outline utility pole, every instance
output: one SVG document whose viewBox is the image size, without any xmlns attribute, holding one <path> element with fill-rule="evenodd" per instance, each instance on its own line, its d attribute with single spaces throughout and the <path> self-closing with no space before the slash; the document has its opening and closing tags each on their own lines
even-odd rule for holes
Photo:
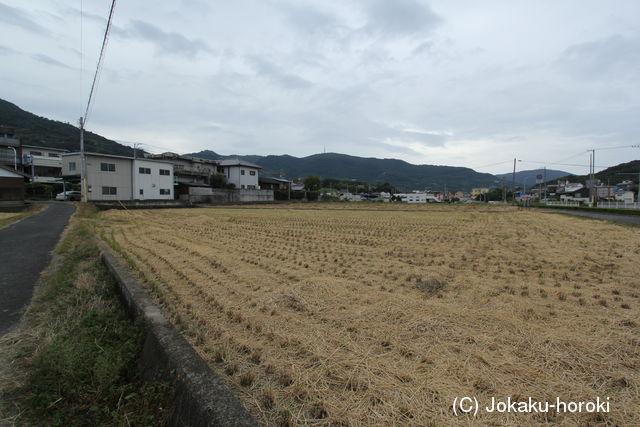
<svg viewBox="0 0 640 427">
<path fill-rule="evenodd" d="M 137 146 L 139 146 L 139 143 L 134 143 L 133 146 L 133 157 L 131 173 L 131 200 L 135 200 L 136 198 L 136 188 L 135 184 L 136 184 L 135 180 L 136 174 L 135 172 L 136 168 L 137 150 Z M 140 198 L 138 193 L 138 198 Z"/>
<path fill-rule="evenodd" d="M 84 145 L 84 120 L 81 116 L 79 120 L 80 130 L 80 157 L 81 167 L 81 201 L 85 204 L 88 200 L 87 175 L 86 165 L 86 161 Z"/>
<path fill-rule="evenodd" d="M 546 171 L 546 165 L 544 168 L 543 180 L 544 188 L 544 199 L 546 199 L 547 186 L 546 184 L 547 180 Z"/>
<path fill-rule="evenodd" d="M 514 159 L 513 169 L 512 180 L 512 201 L 515 202 L 515 181 L 516 167 L 516 163 L 517 159 L 515 157 Z"/>
<path fill-rule="evenodd" d="M 590 196 L 591 205 L 592 207 L 595 203 L 595 199 L 596 197 L 594 189 L 595 165 L 595 149 L 593 149 L 589 151 L 591 151 L 590 160 L 590 186 L 589 184 Z"/>
</svg>

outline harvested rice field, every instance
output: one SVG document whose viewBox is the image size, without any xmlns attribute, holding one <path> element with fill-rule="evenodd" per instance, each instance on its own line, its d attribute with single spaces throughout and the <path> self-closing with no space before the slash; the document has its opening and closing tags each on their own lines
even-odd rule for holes
<svg viewBox="0 0 640 427">
<path fill-rule="evenodd" d="M 166 313 L 220 376 L 226 379 L 252 413 L 265 424 L 426 425 L 474 424 L 517 425 L 534 423 L 640 425 L 640 228 L 509 207 L 445 206 L 408 207 L 397 210 L 370 208 L 324 209 L 322 204 L 272 207 L 115 211 L 101 212 L 96 231 L 134 267 Z M 491 399 L 521 401 L 530 397 L 539 402 L 587 402 L 610 399 L 610 412 L 590 413 L 488 413 Z M 454 415 L 453 401 L 462 397 L 476 398 L 481 408 L 476 415 Z"/>
</svg>

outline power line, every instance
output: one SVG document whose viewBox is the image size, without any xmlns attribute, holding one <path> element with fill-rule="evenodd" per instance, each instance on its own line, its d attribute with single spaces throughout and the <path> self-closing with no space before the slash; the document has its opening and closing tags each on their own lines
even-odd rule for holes
<svg viewBox="0 0 640 427">
<path fill-rule="evenodd" d="M 503 161 L 490 164 L 479 166 L 474 167 L 474 169 L 479 169 L 492 166 L 509 163 L 511 163 L 512 160 L 505 160 L 507 161 Z"/>
<path fill-rule="evenodd" d="M 94 91 L 101 71 L 105 52 L 108 41 L 112 20 L 114 10 L 115 6 L 116 0 L 112 0 L 112 2 L 106 27 L 96 69 L 93 80 L 84 116 L 83 124 L 84 122 L 85 126 L 88 118 L 89 111 L 92 103 Z"/>
<path fill-rule="evenodd" d="M 595 148 L 596 151 L 609 150 L 617 149 L 630 148 L 635 148 L 639 146 L 635 145 L 628 145 L 626 146 L 607 147 L 603 148 Z"/>
<path fill-rule="evenodd" d="M 112 0 L 111 6 L 98 61 L 86 107 L 84 117 L 80 117 L 79 123 L 80 133 L 80 155 L 81 169 L 80 173 L 81 181 L 81 200 L 85 204 L 88 200 L 87 167 L 84 144 L 84 130 L 92 102 L 94 91 L 96 87 L 102 66 L 112 20 L 115 6 L 116 0 Z M 81 10 L 81 27 L 82 25 L 82 12 Z M 82 62 L 82 51 L 81 53 L 81 64 Z"/>
<path fill-rule="evenodd" d="M 521 160 L 521 162 L 526 163 L 538 164 L 551 165 L 565 166 L 584 167 L 589 167 L 589 165 L 587 164 L 569 164 L 563 163 L 549 162 L 531 161 L 525 160 Z M 599 168 L 601 168 L 599 167 L 605 168 L 609 166 L 594 166 Z"/>
</svg>

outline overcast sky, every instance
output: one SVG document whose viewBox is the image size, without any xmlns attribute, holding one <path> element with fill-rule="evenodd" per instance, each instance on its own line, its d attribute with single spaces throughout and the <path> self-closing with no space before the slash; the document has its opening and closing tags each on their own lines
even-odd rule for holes
<svg viewBox="0 0 640 427">
<path fill-rule="evenodd" d="M 471 167 L 479 171 L 497 173 L 511 170 L 514 156 L 523 160 L 518 169 L 547 166 L 580 174 L 588 172 L 588 150 L 640 144 L 640 0 L 587 1 L 357 0 L 348 1 L 262 0 L 207 1 L 189 0 L 166 2 L 136 0 L 117 3 L 103 70 L 86 128 L 126 144 L 143 143 L 146 150 L 184 153 L 208 149 L 224 154 L 289 154 L 303 157 L 323 151 L 370 157 L 398 158 L 417 164 L 440 164 Z M 0 0 L 0 97 L 38 115 L 74 123 L 83 114 L 111 2 L 105 1 Z M 596 151 L 596 164 L 604 167 L 640 158 L 639 147 Z"/>
</svg>

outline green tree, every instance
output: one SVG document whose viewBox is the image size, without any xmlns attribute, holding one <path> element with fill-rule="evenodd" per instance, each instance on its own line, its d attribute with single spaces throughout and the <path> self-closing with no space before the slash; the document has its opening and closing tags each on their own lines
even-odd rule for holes
<svg viewBox="0 0 640 427">
<path fill-rule="evenodd" d="M 311 192 L 317 191 L 320 189 L 321 185 L 321 180 L 318 176 L 310 175 L 312 176 L 307 176 L 303 181 L 303 182 L 305 189 Z"/>
<path fill-rule="evenodd" d="M 220 174 L 212 174 L 209 179 L 210 185 L 214 188 L 225 188 L 226 184 L 227 184 L 225 175 Z"/>
</svg>

